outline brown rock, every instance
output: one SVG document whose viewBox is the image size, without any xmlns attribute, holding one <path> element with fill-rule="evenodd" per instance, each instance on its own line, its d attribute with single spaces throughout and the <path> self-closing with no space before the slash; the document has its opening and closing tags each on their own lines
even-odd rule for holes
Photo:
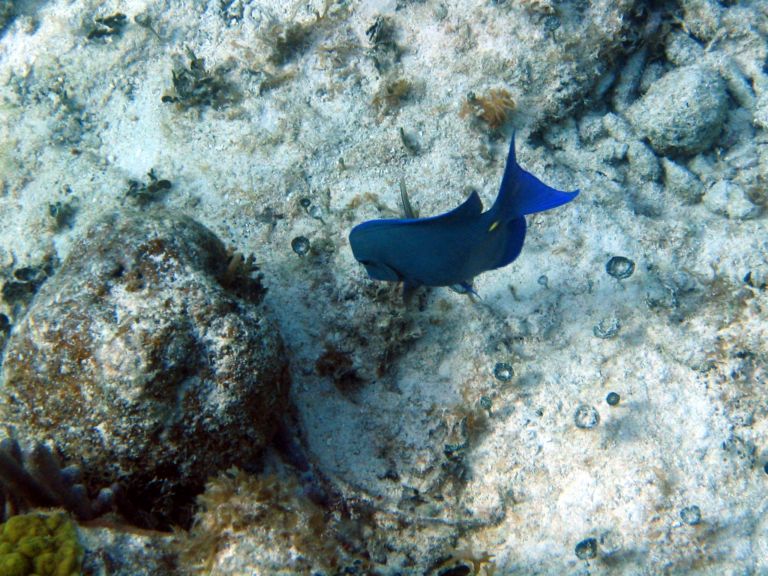
<svg viewBox="0 0 768 576">
<path fill-rule="evenodd" d="M 67 460 L 81 463 L 92 490 L 119 481 L 133 505 L 148 513 L 148 523 L 185 522 L 185 511 L 208 477 L 232 465 L 249 466 L 272 435 L 276 417 L 288 401 L 289 377 L 282 339 L 261 303 L 263 289 L 244 264 L 232 266 L 232 257 L 213 233 L 188 217 L 157 211 L 110 214 L 95 224 L 75 246 L 55 276 L 42 286 L 26 316 L 14 329 L 5 353 L 0 421 L 13 425 L 21 441 L 51 440 Z"/>
</svg>

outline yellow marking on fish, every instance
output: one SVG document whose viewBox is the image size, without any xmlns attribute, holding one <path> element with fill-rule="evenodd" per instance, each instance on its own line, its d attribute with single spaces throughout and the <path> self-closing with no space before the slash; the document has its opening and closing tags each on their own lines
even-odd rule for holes
<svg viewBox="0 0 768 576">
<path fill-rule="evenodd" d="M 488 232 L 492 232 L 493 231 L 497 228 L 500 223 L 500 221 L 496 220 L 498 221 L 494 221 L 490 226 L 488 230 Z"/>
</svg>

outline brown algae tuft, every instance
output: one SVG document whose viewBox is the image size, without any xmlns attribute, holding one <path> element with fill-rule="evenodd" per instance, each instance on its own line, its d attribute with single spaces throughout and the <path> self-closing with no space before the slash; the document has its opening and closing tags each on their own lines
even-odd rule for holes
<svg viewBox="0 0 768 576">
<path fill-rule="evenodd" d="M 510 93 L 504 89 L 492 89 L 482 96 L 478 96 L 472 92 L 468 94 L 465 101 L 462 106 L 459 114 L 463 118 L 470 116 L 471 118 L 482 121 L 491 131 L 497 131 L 505 124 L 508 119 L 510 113 L 516 108 L 516 104 Z"/>
<path fill-rule="evenodd" d="M 354 560 L 337 539 L 324 509 L 305 496 L 296 478 L 271 475 L 253 476 L 235 467 L 209 480 L 204 493 L 197 497 L 199 509 L 190 533 L 179 533 L 177 543 L 181 568 L 189 574 L 208 574 L 214 572 L 218 563 L 226 561 L 230 547 L 249 553 L 243 555 L 245 565 L 240 567 L 246 572 L 270 573 L 274 569 L 289 570 L 293 573 L 312 573 L 317 570 L 342 573 L 345 564 Z"/>
</svg>

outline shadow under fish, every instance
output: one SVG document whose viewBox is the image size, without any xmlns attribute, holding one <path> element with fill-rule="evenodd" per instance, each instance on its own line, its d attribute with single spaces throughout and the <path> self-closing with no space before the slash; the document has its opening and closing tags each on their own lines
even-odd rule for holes
<svg viewBox="0 0 768 576">
<path fill-rule="evenodd" d="M 406 301 L 415 289 L 421 286 L 439 287 L 450 286 L 460 292 L 475 294 L 472 286 L 473 278 L 484 272 L 506 266 L 515 260 L 521 252 L 526 232 L 525 215 L 552 209 L 573 200 L 580 191 L 567 192 L 559 191 L 546 185 L 518 165 L 515 156 L 515 140 L 513 135 L 501 184 L 496 200 L 486 213 L 477 192 L 472 192 L 464 203 L 449 212 L 429 218 L 415 218 L 403 187 L 401 191 L 406 218 L 370 220 L 355 226 L 350 233 L 349 240 L 354 256 L 365 268 L 372 280 L 403 282 L 403 293 Z"/>
</svg>

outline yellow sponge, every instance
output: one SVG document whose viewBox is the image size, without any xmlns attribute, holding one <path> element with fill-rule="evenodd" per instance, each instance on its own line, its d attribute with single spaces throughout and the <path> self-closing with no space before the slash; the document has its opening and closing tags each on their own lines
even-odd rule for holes
<svg viewBox="0 0 768 576">
<path fill-rule="evenodd" d="M 0 573 L 4 576 L 79 576 L 81 572 L 83 550 L 78 541 L 75 526 L 71 519 L 63 512 L 46 513 L 36 513 L 14 516 L 7 520 L 4 524 L 0 524 Z"/>
</svg>

